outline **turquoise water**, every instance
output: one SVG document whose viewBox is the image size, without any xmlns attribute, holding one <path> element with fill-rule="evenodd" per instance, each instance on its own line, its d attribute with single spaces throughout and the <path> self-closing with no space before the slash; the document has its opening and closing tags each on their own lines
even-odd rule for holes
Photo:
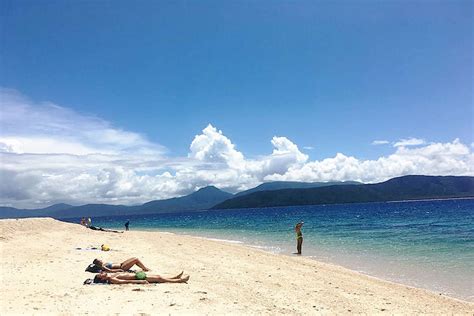
<svg viewBox="0 0 474 316">
<path fill-rule="evenodd" d="M 93 219 L 93 224 L 97 226 L 122 229 L 126 220 L 130 220 L 130 229 L 135 230 L 157 230 L 223 240 L 236 243 L 242 243 L 276 253 L 291 255 L 296 251 L 294 228 L 295 222 L 304 221 L 303 232 L 304 237 L 303 255 L 318 260 L 337 264 L 373 276 L 413 286 L 425 288 L 452 296 L 474 301 L 474 200 L 463 200 L 422 201 L 285 207 L 257 209 L 226 210 L 172 214 L 161 214 L 121 217 L 105 217 Z"/>
</svg>

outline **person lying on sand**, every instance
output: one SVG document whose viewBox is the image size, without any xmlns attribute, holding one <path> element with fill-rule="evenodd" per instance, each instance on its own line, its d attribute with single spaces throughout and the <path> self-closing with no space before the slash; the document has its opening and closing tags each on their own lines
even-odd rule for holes
<svg viewBox="0 0 474 316">
<path fill-rule="evenodd" d="M 145 266 L 138 258 L 130 258 L 120 263 L 113 263 L 109 262 L 105 263 L 101 260 L 99 259 L 94 259 L 93 264 L 99 267 L 99 269 L 105 272 L 121 272 L 131 270 L 129 269 L 135 265 L 136 265 L 142 269 L 144 271 L 150 271 L 150 269 Z"/>
<path fill-rule="evenodd" d="M 123 233 L 123 231 L 118 231 L 109 229 L 105 229 L 101 227 L 91 226 L 87 226 L 86 224 L 86 227 L 91 228 L 89 229 L 95 230 L 107 232 L 119 233 Z"/>
<path fill-rule="evenodd" d="M 189 275 L 183 277 L 183 272 L 182 272 L 175 276 L 171 277 L 163 277 L 159 275 L 146 274 L 145 272 L 141 272 L 131 273 L 126 272 L 110 273 L 102 272 L 96 275 L 93 281 L 95 283 L 122 284 L 138 284 L 161 283 L 184 283 L 188 281 L 190 277 Z"/>
</svg>

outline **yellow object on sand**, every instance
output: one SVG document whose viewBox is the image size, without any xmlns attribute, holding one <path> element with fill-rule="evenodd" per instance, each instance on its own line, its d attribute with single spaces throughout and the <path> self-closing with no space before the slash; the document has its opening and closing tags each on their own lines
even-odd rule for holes
<svg viewBox="0 0 474 316">
<path fill-rule="evenodd" d="M 110 247 L 108 245 L 104 244 L 101 246 L 101 250 L 104 251 L 109 251 L 110 249 Z"/>
</svg>

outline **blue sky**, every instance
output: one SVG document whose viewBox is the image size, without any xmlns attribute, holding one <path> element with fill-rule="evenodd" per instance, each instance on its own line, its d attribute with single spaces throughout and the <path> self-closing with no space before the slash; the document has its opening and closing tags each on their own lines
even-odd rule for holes
<svg viewBox="0 0 474 316">
<path fill-rule="evenodd" d="M 394 146 L 401 140 L 410 140 L 414 146 L 460 143 L 470 150 L 468 159 L 472 159 L 473 127 L 473 75 L 472 52 L 473 1 L 139 1 L 134 3 L 117 1 L 12 1 L 1 0 L 0 85 L 6 92 L 3 108 L 13 113 L 22 104 L 28 104 L 30 113 L 41 113 L 46 121 L 51 121 L 42 109 L 47 101 L 81 118 L 95 118 L 105 126 L 140 138 L 140 143 L 157 150 L 169 162 L 151 173 L 156 176 L 169 169 L 175 177 L 173 166 L 184 158 L 194 158 L 190 146 L 210 123 L 207 136 L 216 141 L 220 129 L 227 140 L 221 139 L 223 146 L 229 145 L 247 159 L 262 161 L 276 148 L 272 137 L 283 137 L 298 147 L 293 157 L 300 164 L 334 158 L 338 153 L 364 161 L 375 161 L 394 154 L 403 146 Z M 39 129 L 21 130 L 4 116 L 2 136 L 9 139 L 5 148 L 24 142 L 22 153 L 36 153 L 34 149 L 26 150 L 26 135 L 47 138 Z M 473 170 L 439 169 L 436 165 L 430 169 L 408 169 L 413 172 L 467 174 Z M 190 191 L 200 185 L 214 183 L 211 179 L 186 186 Z M 279 177 L 268 174 L 254 180 L 251 184 Z M 329 180 L 323 177 L 296 178 L 288 176 L 284 179 Z M 80 148 L 95 147 L 83 137 Z M 35 125 L 35 115 L 21 123 Z M 374 176 L 366 181 L 381 180 L 384 176 Z M 277 152 L 282 154 L 287 150 L 277 146 Z M 385 144 L 372 145 L 377 139 Z M 284 175 L 279 168 L 275 175 Z"/>
</svg>

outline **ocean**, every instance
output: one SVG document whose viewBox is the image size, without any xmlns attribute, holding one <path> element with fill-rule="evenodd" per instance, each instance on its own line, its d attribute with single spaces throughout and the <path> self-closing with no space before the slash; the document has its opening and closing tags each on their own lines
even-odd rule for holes
<svg viewBox="0 0 474 316">
<path fill-rule="evenodd" d="M 164 231 L 221 240 L 232 243 L 240 243 L 275 253 L 293 256 L 296 249 L 294 226 L 298 221 L 305 221 L 302 231 L 304 236 L 303 256 L 320 261 L 336 264 L 368 275 L 412 286 L 424 288 L 458 298 L 474 301 L 474 199 L 457 199 L 455 200 L 440 200 L 306 206 L 222 210 L 178 213 L 93 218 L 93 225 L 108 228 L 123 230 L 125 221 L 130 220 L 130 230 Z M 78 219 L 67 220 L 79 222 Z"/>
</svg>

